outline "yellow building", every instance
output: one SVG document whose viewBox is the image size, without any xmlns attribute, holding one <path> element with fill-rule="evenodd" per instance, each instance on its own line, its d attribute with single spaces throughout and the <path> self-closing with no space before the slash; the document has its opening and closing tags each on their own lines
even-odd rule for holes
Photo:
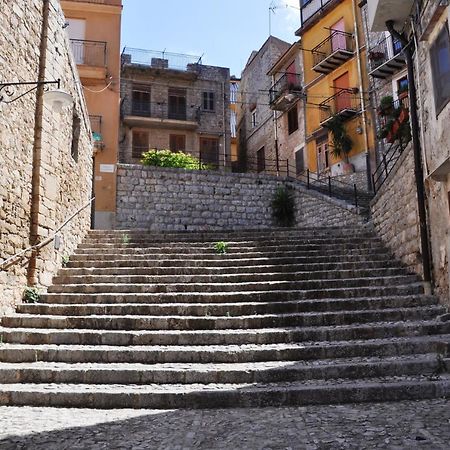
<svg viewBox="0 0 450 450">
<path fill-rule="evenodd" d="M 356 0 L 314 0 L 306 2 L 301 0 L 301 14 L 302 26 L 296 33 L 301 39 L 303 51 L 304 79 L 304 91 L 306 95 L 306 129 L 307 165 L 310 171 L 322 175 L 339 176 L 353 171 L 366 173 L 368 156 L 374 153 L 374 135 L 366 110 L 368 103 L 368 80 L 365 59 L 364 35 L 360 13 Z M 351 145 L 345 145 L 349 140 L 338 139 L 344 149 L 351 147 L 348 157 L 341 151 L 341 157 L 333 156 L 334 142 L 333 138 L 336 134 L 345 135 L 351 139 Z"/>
<path fill-rule="evenodd" d="M 91 125 L 96 145 L 94 183 L 95 199 L 95 211 L 94 224 L 95 228 L 105 229 L 114 227 L 116 204 L 116 168 L 118 157 L 120 102 L 120 34 L 122 7 L 122 0 L 62 0 L 61 4 L 67 20 L 67 30 L 71 43 L 74 58 L 77 65 L 86 100 L 91 121 Z"/>
</svg>

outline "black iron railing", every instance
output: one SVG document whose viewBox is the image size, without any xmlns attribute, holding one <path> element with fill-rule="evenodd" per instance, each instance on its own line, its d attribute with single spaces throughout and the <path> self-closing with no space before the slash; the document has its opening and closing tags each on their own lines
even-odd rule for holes
<svg viewBox="0 0 450 450">
<path fill-rule="evenodd" d="M 274 103 L 281 95 L 290 93 L 294 93 L 299 94 L 302 90 L 302 84 L 301 75 L 296 73 L 284 73 L 274 84 L 269 90 L 269 94 L 270 104 Z"/>
<path fill-rule="evenodd" d="M 355 91 L 354 89 L 341 89 L 335 94 L 319 104 L 320 116 L 320 122 L 323 123 L 335 115 L 340 115 L 344 119 L 349 118 L 358 113 L 361 109 L 360 97 Z"/>
<path fill-rule="evenodd" d="M 79 65 L 86 65 L 96 67 L 106 67 L 107 43 L 102 41 L 83 40 L 71 39 L 71 47 L 75 62 Z"/>
<path fill-rule="evenodd" d="M 145 117 L 149 117 L 152 115 L 151 112 L 151 104 L 148 100 L 147 102 L 143 101 L 137 101 L 133 100 L 131 106 L 131 111 L 132 115 Z"/>
<path fill-rule="evenodd" d="M 370 66 L 370 70 L 372 71 L 394 58 L 402 52 L 403 46 L 401 42 L 397 39 L 390 36 L 385 38 L 376 45 L 370 48 L 368 55 L 369 62 Z"/>
<path fill-rule="evenodd" d="M 201 112 L 200 107 L 188 107 L 184 110 L 177 108 L 172 108 L 165 103 L 145 101 L 139 101 L 135 100 L 130 102 L 130 104 L 125 106 L 123 111 L 124 115 L 129 115 L 159 119 L 166 119 L 193 122 L 200 122 Z"/>
<path fill-rule="evenodd" d="M 333 30 L 329 36 L 314 48 L 312 50 L 314 65 L 315 66 L 319 64 L 336 52 L 345 51 L 350 53 L 354 53 L 354 39 L 353 34 L 337 30 Z"/>
<path fill-rule="evenodd" d="M 321 11 L 331 0 L 311 0 L 307 1 L 302 1 L 300 11 L 301 9 L 301 21 L 303 27 L 307 21 L 311 18 L 317 13 Z"/>
</svg>

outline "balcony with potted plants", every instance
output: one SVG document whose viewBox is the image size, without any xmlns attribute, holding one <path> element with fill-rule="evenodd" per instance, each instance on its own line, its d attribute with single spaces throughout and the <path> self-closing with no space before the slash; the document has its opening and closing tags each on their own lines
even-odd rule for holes
<svg viewBox="0 0 450 450">
<path fill-rule="evenodd" d="M 392 96 L 386 96 L 381 99 L 380 104 L 377 110 L 381 125 L 377 136 L 381 139 L 385 139 L 388 143 L 392 144 L 397 141 L 403 146 L 407 144 L 411 139 L 411 133 L 409 119 L 409 97 L 402 95 L 398 100 L 394 101 Z M 406 94 L 408 93 L 406 89 Z"/>
<path fill-rule="evenodd" d="M 351 58 L 353 57 L 355 44 L 353 34 L 337 30 L 332 30 L 330 36 L 324 40 L 314 48 L 312 49 L 313 61 L 313 70 L 319 73 L 326 74 L 331 72 Z"/>
<path fill-rule="evenodd" d="M 300 97 L 302 93 L 302 84 L 301 75 L 296 73 L 284 73 L 272 86 L 269 91 L 269 101 L 271 109 L 281 111 L 286 111 L 291 108 Z"/>
<path fill-rule="evenodd" d="M 389 35 L 376 45 L 371 48 L 368 53 L 369 65 L 369 75 L 375 78 L 384 79 L 391 77 L 406 66 L 406 59 L 403 53 L 403 46 L 401 42 Z"/>
</svg>

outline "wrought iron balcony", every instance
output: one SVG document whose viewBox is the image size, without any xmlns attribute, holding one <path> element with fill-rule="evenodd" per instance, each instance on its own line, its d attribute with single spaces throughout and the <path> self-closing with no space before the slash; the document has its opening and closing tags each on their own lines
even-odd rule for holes
<svg viewBox="0 0 450 450">
<path fill-rule="evenodd" d="M 330 35 L 312 50 L 314 65 L 313 70 L 320 73 L 328 74 L 354 56 L 354 39 L 352 34 L 343 31 L 333 30 Z"/>
<path fill-rule="evenodd" d="M 370 70 L 369 74 L 375 78 L 384 79 L 391 77 L 398 71 L 402 69 L 406 66 L 406 59 L 402 51 L 403 50 L 403 46 L 401 42 L 393 37 L 389 36 L 370 49 L 368 55 Z"/>
<path fill-rule="evenodd" d="M 74 59 L 77 65 L 83 65 L 95 67 L 106 67 L 106 63 L 107 43 L 102 41 L 83 40 L 71 39 L 71 46 Z"/>
<path fill-rule="evenodd" d="M 149 117 L 152 115 L 151 112 L 151 103 L 149 102 L 137 101 L 132 101 L 131 108 L 131 114 L 137 116 L 145 117 Z"/>
<path fill-rule="evenodd" d="M 303 27 L 307 21 L 324 8 L 331 0 L 302 0 L 301 3 L 301 22 Z"/>
<path fill-rule="evenodd" d="M 326 126 L 326 123 L 333 117 L 337 115 L 343 120 L 348 120 L 355 116 L 361 109 L 360 99 L 358 94 L 352 89 L 340 89 L 338 92 L 321 103 L 319 107 L 320 111 L 320 122 L 322 126 Z"/>
<path fill-rule="evenodd" d="M 302 91 L 301 76 L 300 74 L 292 73 L 284 73 L 275 83 L 270 89 L 269 92 L 270 107 L 275 110 L 285 111 L 291 107 L 298 99 Z"/>
<path fill-rule="evenodd" d="M 102 133 L 102 116 L 94 115 L 90 115 L 89 117 L 91 126 L 92 134 L 93 139 L 95 148 L 100 148 L 100 149 L 104 147 L 104 141 Z"/>
</svg>

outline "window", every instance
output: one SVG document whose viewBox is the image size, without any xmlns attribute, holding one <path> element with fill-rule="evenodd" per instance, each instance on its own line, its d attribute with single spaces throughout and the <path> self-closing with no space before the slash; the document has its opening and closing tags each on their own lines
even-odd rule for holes
<svg viewBox="0 0 450 450">
<path fill-rule="evenodd" d="M 79 145 L 80 136 L 81 128 L 81 121 L 79 116 L 77 112 L 74 110 L 73 114 L 72 125 L 72 134 L 71 151 L 71 155 L 73 159 L 78 163 Z"/>
<path fill-rule="evenodd" d="M 146 86 L 133 88 L 132 97 L 132 114 L 139 116 L 147 116 L 147 117 L 151 115 L 151 97 L 150 88 Z"/>
<path fill-rule="evenodd" d="M 432 45 L 430 51 L 432 70 L 434 91 L 435 105 L 437 115 L 443 109 L 450 99 L 450 40 L 448 27 L 447 25 L 443 27 L 436 40 Z"/>
<path fill-rule="evenodd" d="M 186 120 L 186 107 L 187 103 L 186 98 L 186 89 L 170 88 L 169 91 L 169 105 L 168 118 L 178 120 Z"/>
<path fill-rule="evenodd" d="M 200 138 L 200 159 L 202 163 L 208 164 L 218 168 L 219 162 L 219 138 Z"/>
<path fill-rule="evenodd" d="M 295 152 L 296 173 L 298 175 L 302 174 L 305 170 L 304 157 L 304 150 L 303 148 Z"/>
<path fill-rule="evenodd" d="M 298 118 L 297 105 L 294 106 L 294 107 L 289 110 L 287 115 L 288 125 L 288 133 L 291 134 L 297 130 L 298 130 Z"/>
<path fill-rule="evenodd" d="M 256 127 L 257 123 L 257 116 L 256 109 L 255 107 L 252 111 L 251 109 L 251 124 L 252 128 Z"/>
<path fill-rule="evenodd" d="M 261 147 L 257 152 L 257 172 L 259 173 L 264 171 L 265 169 L 265 147 Z"/>
<path fill-rule="evenodd" d="M 397 80 L 396 85 L 397 83 L 397 96 L 399 97 L 406 92 L 407 94 L 408 90 L 408 80 L 407 76 L 405 76 Z"/>
<path fill-rule="evenodd" d="M 322 138 L 321 140 L 317 140 L 316 142 L 317 154 L 318 172 L 319 174 L 328 171 L 329 167 L 329 154 L 328 143 L 327 138 Z"/>
<path fill-rule="evenodd" d="M 170 150 L 175 152 L 180 151 L 185 151 L 186 149 L 186 136 L 184 135 L 177 135 L 171 134 L 170 137 Z"/>
<path fill-rule="evenodd" d="M 213 112 L 215 109 L 215 105 L 214 98 L 215 100 L 214 92 L 203 92 L 203 110 Z"/>
<path fill-rule="evenodd" d="M 141 159 L 143 153 L 149 149 L 149 133 L 145 131 L 133 131 L 132 136 L 133 141 L 132 144 L 132 158 L 137 159 Z"/>
</svg>

